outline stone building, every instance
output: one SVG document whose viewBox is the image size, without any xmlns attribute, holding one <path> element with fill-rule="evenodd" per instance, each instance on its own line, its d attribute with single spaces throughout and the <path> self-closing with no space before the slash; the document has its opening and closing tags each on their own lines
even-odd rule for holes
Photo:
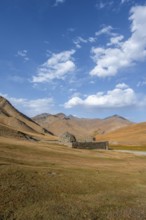
<svg viewBox="0 0 146 220">
<path fill-rule="evenodd" d="M 76 139 L 74 135 L 68 132 L 66 132 L 60 136 L 60 141 L 64 143 L 71 143 L 76 142 Z"/>
<path fill-rule="evenodd" d="M 66 132 L 60 136 L 60 141 L 66 145 L 73 148 L 82 149 L 92 149 L 107 150 L 109 149 L 109 143 L 107 141 L 103 142 L 97 142 L 92 139 L 92 141 L 90 141 L 80 142 L 76 140 L 75 136 L 68 132 Z"/>
</svg>

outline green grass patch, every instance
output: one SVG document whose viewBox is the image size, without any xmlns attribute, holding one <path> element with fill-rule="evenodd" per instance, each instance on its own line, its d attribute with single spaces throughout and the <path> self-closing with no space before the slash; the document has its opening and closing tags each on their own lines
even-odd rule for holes
<svg viewBox="0 0 146 220">
<path fill-rule="evenodd" d="M 110 149 L 115 150 L 129 150 L 142 151 L 146 151 L 146 146 L 131 146 L 117 145 L 110 145 Z"/>
</svg>

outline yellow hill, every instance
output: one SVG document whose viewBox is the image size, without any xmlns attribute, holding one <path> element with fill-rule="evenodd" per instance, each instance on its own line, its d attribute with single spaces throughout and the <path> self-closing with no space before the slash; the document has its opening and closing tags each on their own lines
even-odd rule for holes
<svg viewBox="0 0 146 220">
<path fill-rule="evenodd" d="M 96 140 L 98 141 L 105 140 L 109 141 L 111 145 L 130 145 L 139 146 L 146 145 L 146 122 L 141 123 L 135 124 L 128 126 L 124 127 L 117 130 L 104 135 L 96 135 Z"/>
</svg>

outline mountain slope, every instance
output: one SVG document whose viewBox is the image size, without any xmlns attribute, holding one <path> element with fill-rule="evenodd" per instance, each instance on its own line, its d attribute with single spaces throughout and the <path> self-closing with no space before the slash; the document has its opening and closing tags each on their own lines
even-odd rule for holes
<svg viewBox="0 0 146 220">
<path fill-rule="evenodd" d="M 122 128 L 121 128 L 117 130 L 104 135 L 96 135 L 96 139 L 97 141 L 108 140 L 111 144 L 116 145 L 136 145 L 146 145 L 146 122 L 144 122 L 142 123 L 135 124 Z"/>
<path fill-rule="evenodd" d="M 12 128 L 8 126 L 1 124 L 0 125 L 0 137 L 17 139 L 30 140 L 36 141 L 39 139 L 37 138 L 32 136 L 30 133 L 26 133 Z"/>
<path fill-rule="evenodd" d="M 50 132 L 43 128 L 38 124 L 28 117 L 20 112 L 15 108 L 12 106 L 10 102 L 1 96 L 0 97 L 0 125 L 4 125 L 6 126 L 5 129 L 5 131 L 8 126 L 9 128 L 9 129 L 22 131 L 23 132 L 27 132 L 43 134 L 48 133 L 49 135 Z M 4 126 L 2 126 L 1 129 L 1 131 L 3 127 L 4 129 Z"/>
<path fill-rule="evenodd" d="M 33 120 L 37 122 L 39 124 L 52 132 L 56 135 L 58 136 L 62 134 L 67 131 L 75 135 L 77 139 L 85 140 L 90 139 L 96 135 L 96 134 L 100 134 L 107 133 L 113 130 L 132 124 L 132 122 L 131 122 L 126 119 L 116 115 L 113 116 L 105 119 L 95 119 L 79 118 L 72 116 L 66 116 L 65 114 L 61 113 L 55 115 L 45 114 L 47 113 L 33 117 Z"/>
</svg>

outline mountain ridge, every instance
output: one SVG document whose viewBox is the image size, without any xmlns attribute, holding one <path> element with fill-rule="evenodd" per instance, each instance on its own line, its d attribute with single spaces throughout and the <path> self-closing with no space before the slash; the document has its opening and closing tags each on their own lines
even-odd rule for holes
<svg viewBox="0 0 146 220">
<path fill-rule="evenodd" d="M 56 135 L 59 136 L 63 134 L 65 132 L 69 132 L 73 134 L 79 139 L 85 140 L 87 138 L 93 138 L 97 133 L 104 134 L 102 133 L 107 133 L 113 130 L 115 130 L 121 127 L 134 123 L 123 117 L 118 115 L 114 115 L 103 119 L 97 118 L 91 118 L 93 119 L 87 118 L 81 118 L 70 115 L 66 115 L 63 113 L 52 114 L 48 114 L 48 115 L 45 113 L 45 117 L 42 117 L 44 113 L 40 115 L 37 115 L 34 117 L 32 119 L 42 126 L 51 131 Z"/>
<path fill-rule="evenodd" d="M 51 114 L 47 113 L 43 113 L 32 118 L 30 118 L 19 111 L 6 99 L 0 96 L 0 136 L 21 137 L 21 138 L 32 139 L 33 136 L 38 135 L 53 135 L 59 136 L 66 132 L 69 132 L 76 136 L 77 140 L 85 141 L 93 139 L 95 137 L 97 141 L 108 141 L 112 144 L 145 144 L 146 142 L 145 134 L 146 132 L 146 122 L 140 123 L 134 123 L 123 117 L 119 115 L 113 115 L 102 119 L 98 118 L 81 118 L 74 116 L 70 115 L 66 115 L 63 113 Z M 31 134 L 31 136 L 28 135 Z"/>
<path fill-rule="evenodd" d="M 5 131 L 5 134 L 12 133 L 17 133 L 18 131 L 24 133 L 40 134 L 43 135 L 47 134 L 54 135 L 45 128 L 41 127 L 38 123 L 34 121 L 30 118 L 22 113 L 18 110 L 5 98 L 1 96 L 0 97 L 0 116 L 1 134 L 4 133 L 2 130 Z M 7 129 L 10 132 L 6 132 Z"/>
</svg>

